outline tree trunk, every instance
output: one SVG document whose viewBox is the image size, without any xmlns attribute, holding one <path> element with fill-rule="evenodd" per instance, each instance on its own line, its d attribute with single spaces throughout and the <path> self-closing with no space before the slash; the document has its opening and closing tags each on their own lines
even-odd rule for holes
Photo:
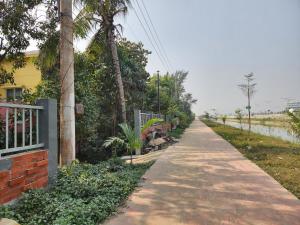
<svg viewBox="0 0 300 225">
<path fill-rule="evenodd" d="M 72 7 L 72 0 L 61 0 L 61 19 L 60 42 L 60 82 L 61 86 L 60 109 L 60 165 L 70 165 L 73 160 L 75 160 L 75 114 L 74 110 L 75 106 L 74 83 L 74 61 L 73 38 L 73 30 Z"/>
<path fill-rule="evenodd" d="M 113 64 L 116 78 L 117 86 L 118 86 L 119 100 L 121 106 L 122 118 L 122 122 L 125 123 L 127 122 L 126 115 L 126 103 L 125 99 L 123 83 L 121 73 L 119 59 L 114 34 L 113 30 L 109 29 L 108 30 L 108 38 L 110 49 L 111 51 Z"/>
</svg>

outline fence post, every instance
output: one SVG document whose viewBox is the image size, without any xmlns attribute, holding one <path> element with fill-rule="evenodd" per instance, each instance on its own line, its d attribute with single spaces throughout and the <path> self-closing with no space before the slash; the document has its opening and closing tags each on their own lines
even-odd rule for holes
<svg viewBox="0 0 300 225">
<path fill-rule="evenodd" d="M 139 110 L 135 109 L 134 112 L 134 129 L 136 136 L 141 138 L 141 110 Z M 141 149 L 137 149 L 139 150 L 136 150 L 136 155 L 141 155 Z"/>
<path fill-rule="evenodd" d="M 58 160 L 58 137 L 57 130 L 58 132 L 57 125 L 57 100 L 53 99 L 41 99 L 37 100 L 36 104 L 44 107 L 44 110 L 41 110 L 39 114 L 39 126 L 40 142 L 43 143 L 45 147 L 48 151 L 48 167 L 49 185 L 52 185 L 55 181 L 57 176 Z"/>
</svg>

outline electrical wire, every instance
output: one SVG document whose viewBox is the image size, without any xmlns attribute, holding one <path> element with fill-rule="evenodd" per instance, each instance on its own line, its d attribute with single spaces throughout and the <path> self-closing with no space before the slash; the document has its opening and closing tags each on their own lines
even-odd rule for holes
<svg viewBox="0 0 300 225">
<path fill-rule="evenodd" d="M 149 40 L 149 42 L 158 56 L 162 64 L 162 65 L 166 70 L 167 72 L 168 70 L 164 62 L 164 61 L 159 53 L 156 48 L 153 42 L 146 29 L 137 12 L 135 8 L 133 7 L 132 7 L 135 14 L 140 24 L 146 35 L 148 40 Z"/>
</svg>

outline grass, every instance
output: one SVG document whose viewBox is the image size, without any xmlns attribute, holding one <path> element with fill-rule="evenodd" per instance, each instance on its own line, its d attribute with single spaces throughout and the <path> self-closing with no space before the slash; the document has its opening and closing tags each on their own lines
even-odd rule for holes
<svg viewBox="0 0 300 225">
<path fill-rule="evenodd" d="M 185 129 L 177 127 L 176 129 L 169 132 L 168 131 L 168 135 L 172 137 L 177 139 L 181 138 L 182 134 L 184 133 Z"/>
<path fill-rule="evenodd" d="M 252 118 L 251 121 L 253 125 L 259 125 L 270 126 L 284 128 L 288 128 L 290 127 L 289 122 L 288 120 L 282 120 L 275 118 Z M 233 118 L 228 118 L 228 121 L 231 121 L 239 123 L 239 121 L 237 119 Z M 243 118 L 242 123 L 248 123 L 248 120 L 245 118 Z"/>
<path fill-rule="evenodd" d="M 12 206 L 4 206 L 0 207 L 0 218 L 8 218 L 13 219 L 23 225 L 95 225 L 100 223 L 116 212 L 117 208 L 123 203 L 138 184 L 141 177 L 153 162 L 142 164 L 133 165 L 125 164 L 122 160 L 115 159 L 109 161 L 100 163 L 96 165 L 75 163 L 71 166 L 63 168 L 59 173 L 57 184 L 49 190 L 35 190 L 25 193 L 18 203 Z"/>
<path fill-rule="evenodd" d="M 280 183 L 287 189 L 300 199 L 300 144 L 296 144 L 282 140 L 278 138 L 271 137 L 253 133 L 248 134 L 248 131 L 242 131 L 239 129 L 228 126 L 226 126 L 210 121 L 205 120 L 204 122 L 218 134 L 238 149 L 242 154 L 255 163 Z"/>
</svg>

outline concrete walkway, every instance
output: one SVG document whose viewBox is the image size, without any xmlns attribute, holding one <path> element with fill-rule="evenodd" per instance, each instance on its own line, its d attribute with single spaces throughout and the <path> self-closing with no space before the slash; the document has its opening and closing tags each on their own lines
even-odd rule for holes
<svg viewBox="0 0 300 225">
<path fill-rule="evenodd" d="M 200 121 L 195 121 L 178 144 L 167 149 L 149 171 L 145 175 L 146 179 L 141 188 L 132 195 L 127 203 L 127 207 L 123 209 L 121 213 L 107 221 L 106 225 L 300 225 L 300 201 L 254 164 L 246 159 L 233 147 L 217 135 L 209 128 Z"/>
</svg>

